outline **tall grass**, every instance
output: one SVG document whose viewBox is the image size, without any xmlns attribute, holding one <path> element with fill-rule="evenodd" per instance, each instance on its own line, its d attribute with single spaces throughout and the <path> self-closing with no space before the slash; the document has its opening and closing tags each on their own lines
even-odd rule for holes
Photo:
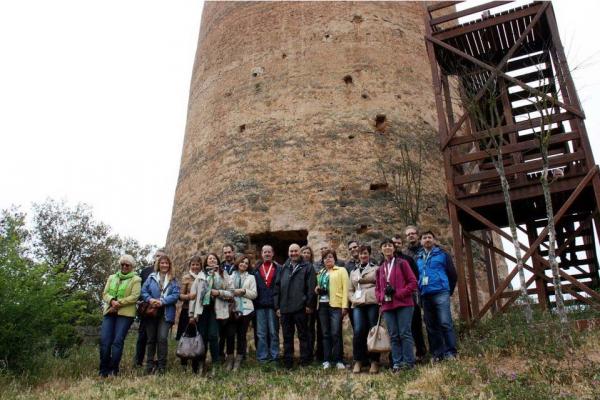
<svg viewBox="0 0 600 400">
<path fill-rule="evenodd" d="M 127 341 L 121 368 L 122 376 L 102 380 L 97 377 L 98 349 L 96 344 L 86 344 L 74 349 L 64 358 L 56 358 L 49 354 L 40 355 L 34 373 L 28 376 L 0 375 L 0 397 L 8 399 L 204 399 L 410 399 L 547 399 L 552 397 L 562 399 L 600 399 L 600 331 L 572 332 L 568 341 L 556 333 L 554 320 L 546 315 L 538 315 L 534 327 L 526 327 L 519 313 L 512 313 L 485 322 L 461 334 L 459 360 L 420 366 L 414 370 L 395 375 L 385 369 L 375 377 L 367 374 L 353 375 L 350 371 L 322 370 L 318 365 L 287 371 L 271 365 L 261 367 L 254 360 L 254 352 L 249 353 L 249 359 L 238 373 L 229 373 L 219 368 L 213 379 L 201 377 L 182 367 L 174 355 L 175 342 L 171 340 L 168 372 L 162 376 L 145 376 L 142 370 L 133 367 L 135 332 L 131 333 Z M 350 354 L 351 347 L 346 346 L 346 355 Z"/>
</svg>

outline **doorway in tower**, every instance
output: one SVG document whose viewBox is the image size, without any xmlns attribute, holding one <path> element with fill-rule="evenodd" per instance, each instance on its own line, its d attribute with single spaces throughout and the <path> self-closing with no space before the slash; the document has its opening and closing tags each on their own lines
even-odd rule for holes
<svg viewBox="0 0 600 400">
<path fill-rule="evenodd" d="M 275 255 L 274 258 L 279 264 L 283 264 L 286 260 L 288 256 L 288 248 L 293 243 L 303 246 L 307 244 L 308 230 L 294 230 L 292 231 L 271 231 L 252 234 L 249 235 L 249 252 L 254 253 L 257 260 L 261 258 L 261 250 L 263 245 L 269 244 L 273 247 Z"/>
</svg>

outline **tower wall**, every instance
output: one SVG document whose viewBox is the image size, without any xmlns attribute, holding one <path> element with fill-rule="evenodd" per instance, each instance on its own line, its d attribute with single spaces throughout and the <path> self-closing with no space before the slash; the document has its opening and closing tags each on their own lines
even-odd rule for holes
<svg viewBox="0 0 600 400">
<path fill-rule="evenodd" d="M 398 208 L 394 195 L 402 196 L 402 185 L 393 185 L 389 161 L 397 162 L 403 148 L 411 156 L 400 163 L 417 162 L 421 148 L 423 202 L 419 222 L 446 231 L 448 220 L 443 199 L 445 188 L 441 156 L 438 147 L 430 68 L 423 39 L 423 3 L 399 2 L 205 2 L 191 84 L 187 124 L 167 246 L 179 266 L 189 256 L 199 250 L 219 251 L 223 242 L 234 242 L 240 251 L 256 251 L 256 242 L 270 233 L 293 240 L 303 231 L 314 250 L 326 244 L 344 253 L 346 241 L 352 238 L 374 244 L 399 230 L 409 221 Z"/>
</svg>

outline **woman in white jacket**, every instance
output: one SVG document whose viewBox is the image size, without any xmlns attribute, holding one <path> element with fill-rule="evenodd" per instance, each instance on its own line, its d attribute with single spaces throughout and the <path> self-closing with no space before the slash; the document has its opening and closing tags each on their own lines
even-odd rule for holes
<svg viewBox="0 0 600 400">
<path fill-rule="evenodd" d="M 228 355 L 227 369 L 232 370 L 238 370 L 244 357 L 245 359 L 247 348 L 247 333 L 254 311 L 253 301 L 257 296 L 256 279 L 248 270 L 251 264 L 251 260 L 246 255 L 236 259 L 234 272 L 230 275 L 231 281 L 231 288 L 233 292 L 234 300 L 230 318 L 233 320 L 228 325 L 228 332 L 226 332 L 227 343 Z M 235 359 L 233 353 L 234 346 L 236 351 Z"/>
<path fill-rule="evenodd" d="M 213 374 L 215 364 L 219 362 L 219 325 L 218 320 L 224 320 L 229 318 L 230 310 L 230 305 L 233 300 L 233 294 L 231 290 L 231 281 L 229 276 L 220 267 L 219 257 L 214 253 L 209 253 L 205 260 L 203 271 L 200 272 L 191 287 L 189 309 L 190 324 L 196 324 L 205 344 L 207 350 L 210 350 L 213 370 L 211 374 Z M 204 373 L 205 355 L 200 362 L 200 370 Z"/>
</svg>

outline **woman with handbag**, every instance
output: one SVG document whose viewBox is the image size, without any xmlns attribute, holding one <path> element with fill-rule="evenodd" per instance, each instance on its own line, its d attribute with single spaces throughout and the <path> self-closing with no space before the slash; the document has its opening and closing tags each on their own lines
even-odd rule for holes
<svg viewBox="0 0 600 400">
<path fill-rule="evenodd" d="M 414 343 L 411 331 L 412 314 L 414 306 L 413 295 L 417 287 L 417 281 L 407 261 L 399 257 L 394 257 L 395 248 L 392 239 L 385 239 L 381 244 L 381 248 L 384 258 L 376 274 L 376 294 L 378 303 L 385 319 L 391 343 L 393 369 L 395 373 L 405 369 L 410 369 L 414 367 L 415 359 L 413 347 Z"/>
<path fill-rule="evenodd" d="M 323 260 L 324 266 L 317 276 L 317 285 L 315 292 L 318 296 L 318 314 L 322 328 L 324 356 L 323 369 L 329 369 L 333 363 L 337 369 L 346 369 L 342 357 L 342 350 L 343 346 L 342 335 L 342 318 L 348 314 L 348 292 L 349 280 L 347 270 L 343 267 L 336 266 L 337 256 L 334 250 L 328 249 L 323 254 Z"/>
<path fill-rule="evenodd" d="M 228 355 L 227 369 L 236 371 L 240 368 L 242 360 L 245 358 L 247 349 L 247 331 L 254 312 L 254 306 L 252 301 L 257 297 L 257 290 L 255 277 L 247 271 L 252 263 L 248 257 L 244 256 L 237 259 L 235 263 L 235 268 L 231 275 L 231 281 L 234 299 L 228 332 L 226 332 Z M 233 352 L 229 353 L 229 349 L 233 349 L 235 345 L 236 353 L 234 360 Z"/>
<path fill-rule="evenodd" d="M 175 276 L 170 258 L 166 255 L 161 255 L 156 264 L 155 272 L 150 275 L 142 288 L 142 298 L 144 302 L 148 303 L 149 307 L 156 311 L 156 317 L 146 317 L 146 330 L 148 338 L 147 347 L 147 361 L 146 372 L 150 374 L 156 371 L 161 374 L 166 372 L 168 349 L 168 334 L 175 320 L 176 308 L 176 304 L 179 298 L 180 288 Z M 154 358 L 156 354 L 157 362 L 156 367 L 154 364 Z"/>
<path fill-rule="evenodd" d="M 183 334 L 190 335 L 196 331 L 195 327 L 189 325 L 189 302 L 192 298 L 191 292 L 191 287 L 198 276 L 202 269 L 202 259 L 200 255 L 193 255 L 188 262 L 188 272 L 184 274 L 181 280 L 181 288 L 179 298 L 182 302 L 178 323 L 176 338 L 179 341 Z M 199 358 L 197 359 L 192 359 L 192 369 L 197 370 L 199 362 Z M 183 366 L 187 366 L 188 360 L 185 358 L 181 358 L 181 363 Z"/>
<path fill-rule="evenodd" d="M 196 325 L 203 339 L 206 349 L 210 351 L 211 355 L 212 367 L 210 375 L 214 375 L 214 368 L 220 360 L 219 341 L 220 321 L 228 319 L 230 311 L 230 304 L 233 298 L 230 288 L 230 279 L 220 266 L 219 257 L 214 253 L 209 253 L 205 259 L 203 271 L 199 273 L 192 286 L 190 292 L 191 297 L 189 307 L 190 324 Z M 207 350 L 200 360 L 200 369 L 203 375 L 206 367 L 205 363 Z"/>
<path fill-rule="evenodd" d="M 375 291 L 376 279 L 376 273 L 379 267 L 370 262 L 371 252 L 371 247 L 366 245 L 361 245 L 358 250 L 359 252 L 359 262 L 355 269 L 351 272 L 350 277 L 349 297 L 354 321 L 353 350 L 353 356 L 354 362 L 353 373 L 360 373 L 363 362 L 370 361 L 370 366 L 369 373 L 374 374 L 379 372 L 379 362 L 380 354 L 372 352 L 368 353 L 367 346 L 367 337 L 369 330 L 377 324 L 379 309 Z"/>
<path fill-rule="evenodd" d="M 100 346 L 100 357 L 99 376 L 104 377 L 111 375 L 118 375 L 125 339 L 136 314 L 135 306 L 140 294 L 141 286 L 141 279 L 133 270 L 136 260 L 131 256 L 126 254 L 121 256 L 119 260 L 120 270 L 114 274 L 109 276 L 103 291 L 103 319 L 101 327 Z"/>
</svg>

